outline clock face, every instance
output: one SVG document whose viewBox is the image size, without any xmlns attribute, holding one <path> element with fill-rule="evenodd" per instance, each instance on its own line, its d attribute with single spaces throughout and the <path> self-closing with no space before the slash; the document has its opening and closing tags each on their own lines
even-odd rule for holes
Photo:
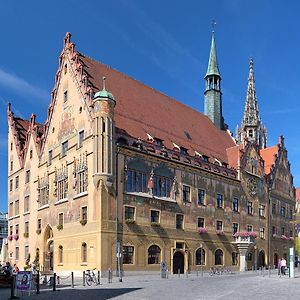
<svg viewBox="0 0 300 300">
<path fill-rule="evenodd" d="M 248 189 L 249 193 L 251 196 L 255 196 L 257 193 L 257 180 L 254 178 L 249 178 L 247 184 Z"/>
</svg>

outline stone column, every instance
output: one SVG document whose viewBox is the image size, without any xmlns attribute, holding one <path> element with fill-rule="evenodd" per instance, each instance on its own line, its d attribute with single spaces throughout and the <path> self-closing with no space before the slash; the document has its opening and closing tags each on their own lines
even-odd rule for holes
<svg viewBox="0 0 300 300">
<path fill-rule="evenodd" d="M 235 244 L 237 247 L 239 251 L 240 257 L 240 271 L 245 271 L 246 269 L 246 255 L 248 251 L 255 243 L 254 238 L 250 236 L 239 236 L 235 237 L 235 242 L 232 244 Z"/>
</svg>

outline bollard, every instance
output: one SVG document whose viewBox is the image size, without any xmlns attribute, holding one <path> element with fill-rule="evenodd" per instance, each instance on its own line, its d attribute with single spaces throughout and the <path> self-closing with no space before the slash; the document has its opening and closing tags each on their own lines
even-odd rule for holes
<svg viewBox="0 0 300 300">
<path fill-rule="evenodd" d="M 39 270 L 37 270 L 36 285 L 36 293 L 39 294 L 40 294 L 40 275 Z"/>
<path fill-rule="evenodd" d="M 53 276 L 53 291 L 56 291 L 56 273 L 54 273 Z"/>
<path fill-rule="evenodd" d="M 108 283 L 112 283 L 112 272 L 110 268 L 108 270 Z"/>
<path fill-rule="evenodd" d="M 97 282 L 100 286 L 101 284 L 101 278 L 100 271 L 98 271 L 97 278 Z"/>
<path fill-rule="evenodd" d="M 72 270 L 71 275 L 71 287 L 74 288 L 74 273 Z"/>
<path fill-rule="evenodd" d="M 85 286 L 85 271 L 83 271 L 83 286 Z"/>
</svg>

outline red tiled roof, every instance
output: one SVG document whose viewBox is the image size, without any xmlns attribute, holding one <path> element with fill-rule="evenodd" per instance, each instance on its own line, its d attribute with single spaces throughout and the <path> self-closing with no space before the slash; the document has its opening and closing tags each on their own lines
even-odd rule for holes
<svg viewBox="0 0 300 300">
<path fill-rule="evenodd" d="M 233 147 L 226 149 L 227 153 L 228 161 L 229 166 L 234 168 L 237 169 L 239 167 L 241 155 L 240 153 L 243 148 L 243 147 L 242 143 L 241 145 L 237 145 Z"/>
<path fill-rule="evenodd" d="M 194 150 L 207 156 L 215 158 L 223 162 L 228 162 L 226 149 L 234 146 L 235 144 L 228 132 L 217 129 L 207 116 L 141 83 L 134 79 L 90 58 L 80 54 L 79 59 L 84 65 L 84 70 L 88 73 L 90 82 L 92 83 L 94 91 L 102 89 L 100 85 L 102 76 L 106 76 L 107 80 L 106 87 L 114 96 L 116 100 L 115 117 L 116 123 L 116 127 L 125 130 L 130 136 L 147 140 L 147 133 L 164 141 L 164 145 L 169 149 L 173 149 L 173 142 L 182 147 L 188 149 L 190 155 L 194 155 Z"/>
<path fill-rule="evenodd" d="M 263 149 L 260 150 L 260 154 L 262 158 L 264 161 L 265 174 L 267 175 L 270 174 L 272 166 L 275 164 L 276 156 L 278 153 L 278 145 L 277 145 Z"/>
</svg>

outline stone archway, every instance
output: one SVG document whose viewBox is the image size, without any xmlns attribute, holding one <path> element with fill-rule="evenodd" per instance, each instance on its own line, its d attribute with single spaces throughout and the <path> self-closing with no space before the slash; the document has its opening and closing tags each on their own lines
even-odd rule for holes
<svg viewBox="0 0 300 300">
<path fill-rule="evenodd" d="M 173 274 L 184 274 L 184 256 L 182 252 L 178 251 L 174 253 L 173 258 Z"/>
<path fill-rule="evenodd" d="M 262 249 L 259 253 L 258 258 L 258 268 L 265 267 L 265 254 L 263 250 Z"/>
<path fill-rule="evenodd" d="M 52 272 L 54 268 L 54 249 L 53 232 L 52 228 L 48 225 L 47 226 L 44 233 L 44 254 L 44 261 L 43 259 L 44 267 L 44 272 Z"/>
</svg>

